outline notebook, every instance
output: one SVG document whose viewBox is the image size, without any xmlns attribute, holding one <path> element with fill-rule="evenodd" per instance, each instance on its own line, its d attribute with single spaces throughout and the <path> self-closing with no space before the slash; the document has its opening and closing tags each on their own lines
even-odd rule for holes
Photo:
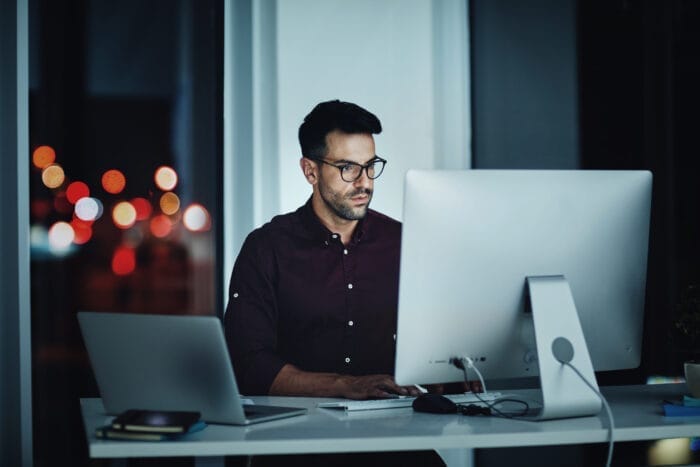
<svg viewBox="0 0 700 467">
<path fill-rule="evenodd" d="M 212 423 L 243 425 L 305 414 L 305 408 L 283 407 L 244 404 L 239 394 L 223 332 L 221 321 L 215 316 L 188 316 L 93 312 L 78 312 L 79 323 L 106 412 L 115 415 L 129 409 L 200 411 L 202 420 Z"/>
</svg>

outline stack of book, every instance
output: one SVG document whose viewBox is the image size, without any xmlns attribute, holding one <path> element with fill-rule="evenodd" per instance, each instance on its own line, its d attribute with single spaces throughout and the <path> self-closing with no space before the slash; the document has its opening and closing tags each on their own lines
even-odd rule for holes
<svg viewBox="0 0 700 467">
<path fill-rule="evenodd" d="M 103 426 L 96 430 L 96 437 L 104 439 L 116 439 L 150 441 L 157 441 L 175 439 L 194 432 L 202 430 L 206 427 L 206 423 L 200 420 L 200 412 L 176 411 L 158 411 L 133 409 L 126 411 L 115 418 L 110 425 Z"/>
<path fill-rule="evenodd" d="M 665 416 L 700 416 L 700 399 L 685 395 L 682 401 L 672 402 L 667 401 L 663 406 Z"/>
</svg>

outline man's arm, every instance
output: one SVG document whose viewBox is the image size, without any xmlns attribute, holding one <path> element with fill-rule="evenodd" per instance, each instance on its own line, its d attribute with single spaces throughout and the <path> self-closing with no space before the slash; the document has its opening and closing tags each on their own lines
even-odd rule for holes
<svg viewBox="0 0 700 467">
<path fill-rule="evenodd" d="M 290 364 L 285 364 L 274 379 L 269 391 L 270 395 L 329 397 L 342 397 L 350 399 L 363 399 L 387 397 L 394 395 L 411 395 L 416 396 L 420 394 L 419 390 L 413 386 L 403 387 L 396 384 L 390 375 L 378 375 L 356 376 L 327 373 L 307 372 L 301 370 Z"/>
</svg>

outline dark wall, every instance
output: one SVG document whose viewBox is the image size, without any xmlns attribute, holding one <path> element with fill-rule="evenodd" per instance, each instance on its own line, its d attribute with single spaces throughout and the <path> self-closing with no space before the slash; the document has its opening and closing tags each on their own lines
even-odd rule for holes
<svg viewBox="0 0 700 467">
<path fill-rule="evenodd" d="M 675 306 L 683 289 L 700 281 L 700 227 L 697 219 L 700 214 L 700 186 L 697 182 L 699 143 L 695 130 L 697 109 L 700 102 L 700 63 L 697 57 L 700 50 L 700 3 L 691 1 L 645 0 L 579 1 L 578 12 L 578 40 L 581 164 L 583 168 L 620 169 L 648 169 L 654 173 L 654 181 L 648 275 L 644 352 L 642 370 L 643 374 L 682 374 L 681 359 L 669 338 Z"/>
<path fill-rule="evenodd" d="M 700 144 L 695 134 L 696 110 L 700 102 L 700 27 L 700 3 L 686 0 L 611 0 L 557 1 L 473 0 L 470 4 L 472 67 L 473 159 L 475 168 L 616 169 L 648 169 L 654 174 L 653 198 L 642 367 L 633 375 L 603 375 L 602 383 L 641 381 L 650 374 L 682 374 L 679 356 L 669 338 L 676 304 L 687 285 L 700 283 L 700 205 L 700 183 L 696 182 Z"/>
</svg>

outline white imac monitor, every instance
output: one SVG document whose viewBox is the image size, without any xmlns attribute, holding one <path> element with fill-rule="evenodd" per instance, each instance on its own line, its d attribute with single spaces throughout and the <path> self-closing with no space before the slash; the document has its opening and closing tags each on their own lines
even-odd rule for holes
<svg viewBox="0 0 700 467">
<path fill-rule="evenodd" d="M 593 414 L 601 409 L 596 396 L 588 401 L 588 408 L 571 408 L 570 396 L 558 402 L 564 408 L 553 408 L 563 392 L 573 394 L 573 400 L 593 395 L 577 376 L 570 376 L 552 354 L 552 343 L 560 336 L 572 345 L 575 365 L 595 383 L 594 371 L 626 369 L 640 366 L 651 198 L 652 174 L 646 171 L 426 170 L 410 170 L 406 176 L 401 257 L 395 379 L 400 384 L 459 382 L 465 374 L 451 363 L 452 358 L 470 357 L 486 380 L 540 376 L 545 404 L 551 402 L 552 411 L 547 418 Z"/>
</svg>

